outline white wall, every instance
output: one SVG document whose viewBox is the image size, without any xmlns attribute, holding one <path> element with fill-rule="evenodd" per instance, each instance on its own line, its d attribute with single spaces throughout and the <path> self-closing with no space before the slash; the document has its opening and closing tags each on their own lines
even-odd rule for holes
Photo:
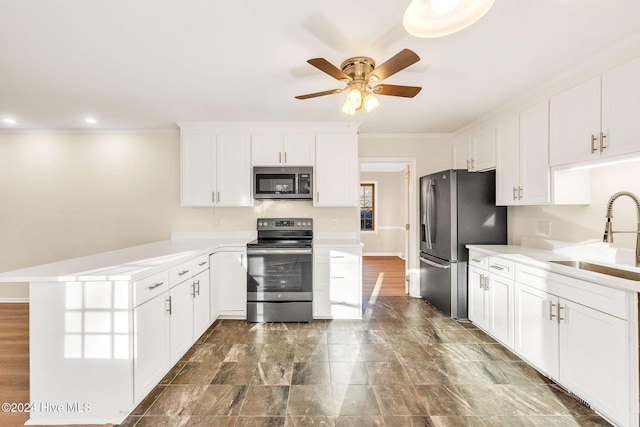
<svg viewBox="0 0 640 427">
<path fill-rule="evenodd" d="M 316 231 L 359 231 L 358 208 L 313 208 L 310 202 L 263 202 L 247 208 L 183 208 L 179 206 L 180 169 L 179 134 L 86 134 L 64 133 L 40 134 L 14 134 L 0 133 L 0 272 L 161 240 L 168 239 L 172 231 L 255 230 L 257 217 L 294 216 L 313 217 Z M 29 292 L 24 284 L 0 284 L 0 299 L 25 298 Z"/>
<path fill-rule="evenodd" d="M 364 245 L 363 250 L 363 255 L 405 255 L 405 236 L 406 232 L 404 226 L 407 222 L 407 183 L 404 170 L 399 172 L 361 172 L 360 176 L 361 182 L 367 182 L 376 181 L 377 189 L 375 202 L 376 230 L 372 232 L 365 231 L 361 232 L 361 240 Z"/>
</svg>

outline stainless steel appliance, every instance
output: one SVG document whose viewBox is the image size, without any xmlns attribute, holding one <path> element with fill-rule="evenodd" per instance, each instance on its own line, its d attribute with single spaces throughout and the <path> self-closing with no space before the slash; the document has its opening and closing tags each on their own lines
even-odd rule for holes
<svg viewBox="0 0 640 427">
<path fill-rule="evenodd" d="M 467 271 L 468 251 L 465 244 L 507 244 L 507 217 L 506 206 L 495 206 L 495 171 L 471 173 L 465 170 L 447 170 L 420 178 L 420 287 L 421 297 L 449 316 L 460 319 L 467 319 Z"/>
<path fill-rule="evenodd" d="M 310 322 L 312 318 L 313 284 L 313 256 L 312 252 L 313 232 L 313 220 L 309 218 L 259 218 L 257 222 L 258 239 L 247 245 L 248 268 L 247 273 L 247 321 L 252 322 Z"/>
<path fill-rule="evenodd" d="M 304 200 L 312 200 L 312 167 L 253 167 L 254 199 L 281 199 Z"/>
</svg>

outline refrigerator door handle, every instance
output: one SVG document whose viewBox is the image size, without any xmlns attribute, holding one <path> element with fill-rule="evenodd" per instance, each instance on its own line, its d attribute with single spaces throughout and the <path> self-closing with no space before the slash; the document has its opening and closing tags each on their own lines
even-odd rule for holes
<svg viewBox="0 0 640 427">
<path fill-rule="evenodd" d="M 433 249 L 431 233 L 431 219 L 430 212 L 431 214 L 432 192 L 432 187 L 434 184 L 432 180 L 433 179 L 429 179 L 427 187 L 427 194 L 426 211 L 425 215 L 426 219 L 426 227 L 427 241 L 428 249 Z"/>
<path fill-rule="evenodd" d="M 429 260 L 422 257 L 420 257 L 420 261 L 421 261 L 432 266 L 442 269 L 450 269 L 451 267 L 451 265 L 443 265 Z"/>
</svg>

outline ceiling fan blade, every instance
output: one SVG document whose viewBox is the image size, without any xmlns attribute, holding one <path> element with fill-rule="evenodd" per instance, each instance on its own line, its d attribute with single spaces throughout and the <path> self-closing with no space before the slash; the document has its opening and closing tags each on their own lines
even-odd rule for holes
<svg viewBox="0 0 640 427">
<path fill-rule="evenodd" d="M 385 84 L 378 84 L 373 89 L 374 94 L 403 97 L 412 98 L 420 92 L 422 88 L 413 86 L 405 86 Z"/>
<path fill-rule="evenodd" d="M 307 62 L 322 71 L 328 74 L 338 80 L 344 80 L 349 83 L 352 79 L 340 69 L 335 66 L 325 59 L 323 58 L 314 58 L 307 61 Z"/>
<path fill-rule="evenodd" d="M 321 92 L 314 93 L 303 95 L 295 96 L 296 99 L 307 99 L 322 96 L 338 93 L 342 92 L 342 89 L 332 89 L 334 90 L 329 90 Z"/>
<path fill-rule="evenodd" d="M 375 81 L 380 81 L 389 77 L 390 76 L 419 61 L 420 57 L 414 52 L 408 49 L 403 49 L 403 50 L 376 68 L 369 73 L 366 78 L 368 81 L 373 75 L 378 79 Z"/>
</svg>

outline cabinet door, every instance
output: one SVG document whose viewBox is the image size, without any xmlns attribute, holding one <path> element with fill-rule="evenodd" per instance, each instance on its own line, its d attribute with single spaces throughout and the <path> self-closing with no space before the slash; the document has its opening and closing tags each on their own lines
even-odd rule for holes
<svg viewBox="0 0 640 427">
<path fill-rule="evenodd" d="M 217 293 L 217 305 L 220 315 L 233 316 L 246 316 L 247 288 L 246 256 L 244 251 L 231 251 L 227 252 L 218 252 L 212 255 L 211 260 L 212 277 L 213 287 Z M 213 292 L 212 298 L 216 297 Z"/>
<path fill-rule="evenodd" d="M 252 206 L 251 181 L 251 163 L 250 159 L 251 147 L 249 135 L 219 135 L 217 141 L 217 187 L 216 202 L 218 206 Z"/>
<path fill-rule="evenodd" d="M 181 161 L 182 165 L 181 170 L 181 206 L 213 206 L 215 202 L 216 180 L 215 168 L 216 162 L 216 151 L 215 136 L 207 135 L 182 135 L 181 144 Z"/>
<path fill-rule="evenodd" d="M 135 402 L 140 402 L 164 376 L 170 367 L 170 359 L 169 354 L 170 350 L 169 315 L 167 309 L 168 292 L 164 292 L 134 309 L 134 389 L 135 393 L 134 398 Z"/>
<path fill-rule="evenodd" d="M 454 143 L 453 153 L 454 163 L 454 169 L 470 169 L 471 149 L 470 137 L 466 137 Z"/>
<path fill-rule="evenodd" d="M 253 134 L 251 137 L 251 164 L 254 166 L 277 166 L 284 163 L 283 146 L 283 134 L 266 134 L 262 135 L 258 134 Z"/>
<path fill-rule="evenodd" d="M 358 192 L 359 188 L 357 142 L 357 135 L 348 135 L 337 134 L 333 135 L 316 135 L 316 166 L 314 170 L 315 191 L 314 206 L 358 206 Z"/>
<path fill-rule="evenodd" d="M 201 272 L 192 279 L 192 285 L 194 288 L 192 292 L 193 296 L 193 327 L 194 331 L 193 340 L 197 340 L 207 329 L 211 323 L 210 306 L 210 302 L 209 269 Z"/>
<path fill-rule="evenodd" d="M 170 363 L 173 365 L 182 357 L 191 346 L 193 342 L 193 307 L 192 284 L 192 280 L 187 280 L 169 290 L 170 300 Z"/>
<path fill-rule="evenodd" d="M 544 292 L 516 282 L 515 307 L 515 350 L 517 354 L 553 379 L 558 380 L 558 347 L 557 298 Z"/>
<path fill-rule="evenodd" d="M 601 90 L 600 77 L 597 77 L 550 98 L 550 150 L 549 154 L 551 166 L 573 163 L 598 158 L 599 152 L 592 153 L 591 136 L 599 136 L 600 128 L 600 96 Z"/>
<path fill-rule="evenodd" d="M 638 111 L 640 111 L 640 81 L 638 77 L 640 73 L 640 58 L 637 58 L 614 69 L 602 75 L 602 130 L 605 135 L 603 156 L 608 156 L 624 154 L 640 151 L 640 123 L 638 119 Z"/>
<path fill-rule="evenodd" d="M 486 271 L 475 267 L 469 267 L 468 272 L 468 316 L 471 321 L 479 327 L 486 330 L 487 326 L 486 313 L 487 313 L 484 283 L 488 275 Z"/>
<path fill-rule="evenodd" d="M 496 135 L 495 126 L 492 126 L 472 135 L 472 161 L 471 170 L 478 171 L 492 169 L 496 167 Z"/>
<path fill-rule="evenodd" d="M 550 202 L 550 178 L 549 155 L 549 108 L 548 101 L 545 101 L 520 113 L 520 150 L 518 162 L 520 166 L 519 176 L 520 188 L 518 194 L 520 204 L 544 204 Z"/>
<path fill-rule="evenodd" d="M 517 115 L 497 124 L 496 129 L 497 156 L 496 163 L 496 205 L 510 205 L 519 204 L 518 197 L 518 192 L 520 184 L 519 177 L 520 150 L 519 119 Z"/>
<path fill-rule="evenodd" d="M 330 274 L 329 263 L 326 262 L 322 263 L 317 261 L 317 250 L 315 250 L 314 257 L 313 274 L 314 274 L 313 289 L 313 314 L 314 318 L 324 318 L 331 317 L 330 286 Z"/>
<path fill-rule="evenodd" d="M 331 263 L 330 268 L 330 292 L 331 314 L 334 319 L 361 319 L 362 311 L 360 272 L 359 273 L 360 263 Z"/>
<path fill-rule="evenodd" d="M 498 276 L 492 274 L 488 281 L 488 297 L 489 301 L 488 305 L 489 311 L 488 319 L 489 325 L 488 330 L 491 335 L 510 349 L 514 349 L 514 335 L 513 331 L 514 315 L 514 299 L 513 295 L 514 289 L 514 284 L 513 280 Z"/>
<path fill-rule="evenodd" d="M 292 134 L 284 136 L 283 153 L 283 163 L 289 166 L 314 166 L 315 162 L 315 134 Z"/>
<path fill-rule="evenodd" d="M 560 299 L 559 310 L 560 382 L 570 390 L 598 409 L 623 425 L 629 425 L 629 357 L 628 326 L 626 321 L 578 304 Z"/>
</svg>

